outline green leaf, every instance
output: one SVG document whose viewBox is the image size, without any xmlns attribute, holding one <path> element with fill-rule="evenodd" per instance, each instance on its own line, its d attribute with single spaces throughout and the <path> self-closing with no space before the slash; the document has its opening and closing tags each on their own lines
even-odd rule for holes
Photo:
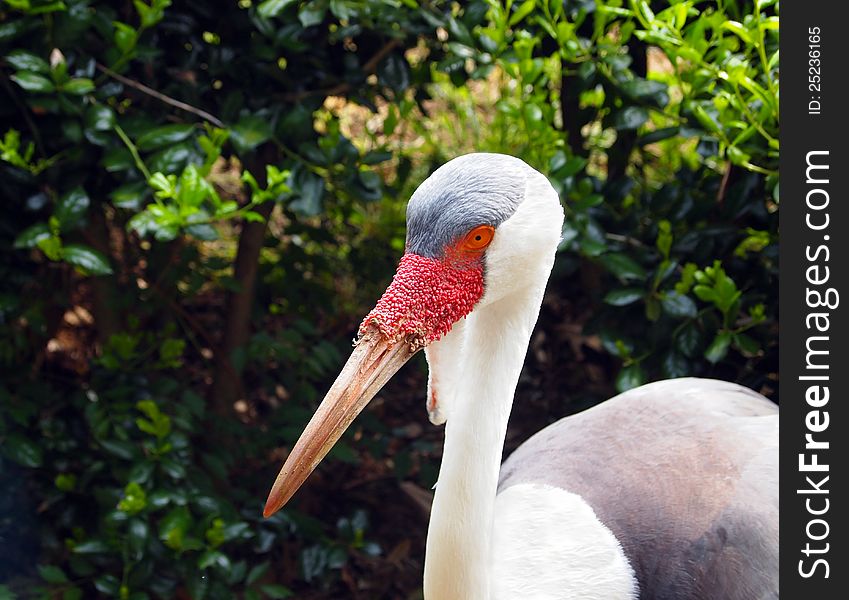
<svg viewBox="0 0 849 600">
<path fill-rule="evenodd" d="M 647 275 L 645 269 L 629 256 L 621 253 L 609 253 L 602 256 L 600 260 L 607 269 L 610 272 L 620 279 L 625 280 L 638 280 L 645 279 Z"/>
<path fill-rule="evenodd" d="M 154 150 L 180 142 L 188 138 L 196 128 L 192 125 L 188 124 L 172 124 L 159 127 L 147 132 L 139 137 L 136 144 L 140 151 L 145 152 Z"/>
<path fill-rule="evenodd" d="M 183 506 L 172 509 L 159 523 L 159 531 L 160 539 L 170 548 L 174 550 L 179 550 L 183 548 L 186 533 L 191 523 L 191 515 L 187 507 Z"/>
<path fill-rule="evenodd" d="M 717 363 L 725 357 L 728 351 L 729 346 L 732 340 L 732 336 L 731 332 L 723 331 L 724 332 L 719 332 L 713 341 L 705 351 L 704 355 L 707 360 L 713 364 Z"/>
<path fill-rule="evenodd" d="M 5 455 L 13 461 L 25 467 L 33 468 L 40 467 L 43 462 L 42 448 L 31 440 L 26 438 L 19 434 L 13 433 L 6 438 L 3 444 L 3 451 Z"/>
<path fill-rule="evenodd" d="M 57 0 L 26 9 L 29 15 L 35 15 L 68 10 L 67 7 L 61 0 Z M 28 0 L 23 1 L 29 4 Z"/>
<path fill-rule="evenodd" d="M 681 354 L 673 350 L 669 352 L 664 356 L 662 364 L 662 370 L 665 377 L 670 378 L 674 378 L 683 377 L 691 374 L 690 362 Z"/>
<path fill-rule="evenodd" d="M 40 239 L 37 243 L 38 248 L 46 255 L 49 260 L 54 261 L 58 261 L 62 259 L 62 241 L 60 237 L 51 231 L 51 235 L 45 238 Z M 51 218 L 51 229 L 52 231 L 55 227 L 52 222 L 55 222 L 55 218 Z"/>
<path fill-rule="evenodd" d="M 694 318 L 697 314 L 697 307 L 695 302 L 688 296 L 680 294 L 674 291 L 671 291 L 664 294 L 661 301 L 664 312 L 672 317 L 681 318 Z"/>
<path fill-rule="evenodd" d="M 531 103 L 526 103 L 523 109 L 523 115 L 526 121 L 527 122 L 532 125 L 534 124 L 541 123 L 543 119 L 543 115 L 542 110 L 537 104 Z"/>
<path fill-rule="evenodd" d="M 448 18 L 447 28 L 450 36 L 465 45 L 471 47 L 475 46 L 474 40 L 471 35 L 467 27 L 460 21 L 453 17 Z"/>
<path fill-rule="evenodd" d="M 197 239 L 204 241 L 213 241 L 219 239 L 218 231 L 211 225 L 205 223 L 203 224 L 198 224 L 188 225 L 185 229 L 186 233 Z M 258 213 L 252 213 L 255 215 Z M 246 219 L 250 221 L 252 219 Z"/>
<path fill-rule="evenodd" d="M 18 249 L 31 248 L 36 247 L 38 243 L 51 237 L 50 231 L 46 223 L 37 223 L 25 229 L 17 236 L 14 242 L 14 248 Z"/>
<path fill-rule="evenodd" d="M 61 86 L 61 90 L 72 95 L 84 95 L 94 90 L 95 88 L 93 81 L 87 78 L 78 78 L 73 79 Z"/>
<path fill-rule="evenodd" d="M 273 134 L 272 124 L 269 119 L 258 115 L 247 115 L 240 118 L 238 122 L 231 128 L 231 132 L 230 139 L 237 151 L 241 153 L 250 151 L 271 138 Z"/>
<path fill-rule="evenodd" d="M 84 118 L 84 125 L 86 129 L 97 131 L 107 131 L 112 129 L 115 123 L 115 115 L 110 107 L 100 104 L 93 104 L 86 112 Z"/>
<path fill-rule="evenodd" d="M 717 302 L 717 296 L 715 290 L 711 287 L 704 285 L 695 285 L 693 289 L 694 294 L 700 299 L 706 302 L 715 303 Z"/>
<path fill-rule="evenodd" d="M 90 205 L 90 200 L 83 188 L 77 186 L 64 194 L 60 197 L 54 211 L 54 215 L 58 220 L 62 230 L 66 231 L 75 225 L 80 221 Z"/>
<path fill-rule="evenodd" d="M 751 158 L 751 156 L 737 147 L 735 146 L 730 146 L 726 149 L 726 153 L 730 161 L 735 165 L 744 166 L 748 164 Z"/>
<path fill-rule="evenodd" d="M 579 156 L 572 156 L 567 158 L 566 153 L 559 151 L 551 158 L 550 171 L 553 177 L 560 179 L 564 179 L 573 176 L 582 170 L 586 165 L 588 161 L 586 158 Z"/>
<path fill-rule="evenodd" d="M 17 83 L 20 87 L 29 92 L 46 93 L 54 91 L 55 87 L 51 80 L 35 72 L 22 70 L 9 77 Z"/>
<path fill-rule="evenodd" d="M 733 338 L 734 345 L 746 356 L 756 356 L 760 350 L 760 344 L 755 339 L 744 333 L 736 333 Z"/>
<path fill-rule="evenodd" d="M 171 0 L 153 0 L 150 5 L 146 4 L 144 0 L 132 0 L 140 17 L 142 29 L 150 28 L 160 21 L 161 21 L 164 15 L 164 9 L 171 4 Z"/>
<path fill-rule="evenodd" d="M 69 492 L 76 488 L 77 478 L 74 474 L 64 473 L 59 473 L 54 480 L 54 484 L 60 491 Z"/>
<path fill-rule="evenodd" d="M 76 587 L 65 587 L 62 593 L 62 600 L 83 600 L 83 593 L 81 589 Z"/>
<path fill-rule="evenodd" d="M 611 125 L 618 130 L 629 130 L 636 129 L 648 120 L 648 113 L 646 109 L 636 106 L 628 106 L 613 113 L 611 119 Z"/>
<path fill-rule="evenodd" d="M 669 99 L 667 91 L 667 85 L 663 82 L 639 78 L 623 82 L 620 86 L 624 93 L 632 99 L 641 102 L 651 102 L 659 107 L 663 107 L 668 103 Z"/>
<path fill-rule="evenodd" d="M 128 54 L 136 45 L 138 34 L 134 27 L 119 21 L 114 21 L 113 24 L 115 28 L 114 37 L 115 46 L 124 54 Z"/>
<path fill-rule="evenodd" d="M 5 61 L 16 70 L 21 71 L 30 71 L 38 73 L 49 73 L 50 67 L 47 61 L 40 57 L 28 51 L 18 49 L 11 52 L 5 56 Z"/>
<path fill-rule="evenodd" d="M 260 586 L 260 589 L 266 597 L 274 599 L 285 599 L 293 596 L 293 592 L 288 588 L 282 585 L 276 584 L 268 584 Z"/>
<path fill-rule="evenodd" d="M 134 210 L 138 210 L 143 206 L 145 197 L 148 193 L 149 188 L 143 181 L 138 181 L 125 184 L 116 188 L 110 193 L 110 197 L 114 205 L 119 208 Z"/>
<path fill-rule="evenodd" d="M 692 322 L 681 330 L 675 338 L 674 343 L 677 350 L 687 357 L 694 357 L 699 346 L 701 335 L 697 326 Z"/>
<path fill-rule="evenodd" d="M 173 224 L 160 224 L 148 209 L 137 214 L 131 218 L 127 225 L 128 229 L 137 232 L 139 236 L 144 237 L 152 233 L 156 239 L 162 241 L 169 241 L 175 239 L 179 232 L 179 228 Z"/>
<path fill-rule="evenodd" d="M 604 298 L 604 303 L 614 306 L 625 306 L 633 303 L 641 299 L 645 295 L 645 291 L 638 288 L 623 288 L 625 289 L 614 290 L 608 293 Z"/>
<path fill-rule="evenodd" d="M 753 42 L 751 35 L 744 25 L 739 22 L 731 20 L 722 22 L 721 28 L 731 32 L 738 36 L 742 41 L 751 46 Z"/>
<path fill-rule="evenodd" d="M 121 586 L 119 579 L 113 575 L 106 574 L 98 577 L 94 580 L 94 586 L 98 591 L 111 597 L 119 597 L 119 590 Z"/>
<path fill-rule="evenodd" d="M 111 173 L 116 173 L 120 171 L 131 171 L 135 168 L 136 164 L 130 151 L 124 146 L 114 146 L 105 151 L 100 163 L 104 168 Z"/>
<path fill-rule="evenodd" d="M 639 137 L 636 144 L 642 146 L 654 143 L 676 136 L 680 133 L 680 126 L 675 126 L 653 130 Z"/>
<path fill-rule="evenodd" d="M 294 0 L 266 0 L 258 6 L 257 11 L 260 16 L 264 18 L 271 18 L 276 16 L 296 1 Z"/>
<path fill-rule="evenodd" d="M 401 93 L 410 86 L 410 80 L 409 65 L 401 53 L 393 53 L 386 57 L 386 59 L 379 64 L 377 71 L 379 81 L 393 90 L 397 93 Z"/>
<path fill-rule="evenodd" d="M 38 565 L 37 568 L 42 579 L 49 583 L 58 584 L 67 582 L 68 580 L 66 575 L 60 568 L 53 565 Z"/>
<path fill-rule="evenodd" d="M 721 128 L 714 118 L 707 111 L 703 106 L 694 103 L 692 110 L 697 119 L 708 132 L 713 133 L 718 133 Z"/>
<path fill-rule="evenodd" d="M 153 172 L 159 171 L 170 174 L 180 172 L 190 160 L 198 158 L 198 153 L 192 141 L 187 140 L 173 145 L 169 145 L 162 149 L 153 153 L 149 158 L 147 162 L 148 168 Z"/>
<path fill-rule="evenodd" d="M 135 560 L 138 560 L 142 557 L 144 548 L 147 543 L 149 536 L 149 528 L 148 523 L 137 517 L 130 519 L 126 540 L 129 544 L 130 549 L 135 556 Z"/>
<path fill-rule="evenodd" d="M 266 561 L 251 568 L 246 578 L 245 583 L 248 587 L 263 577 L 268 570 L 270 566 L 270 562 Z"/>
<path fill-rule="evenodd" d="M 198 568 L 202 570 L 213 566 L 217 566 L 225 570 L 229 570 L 231 563 L 228 557 L 220 551 L 214 550 L 208 550 L 201 554 L 198 560 Z"/>
<path fill-rule="evenodd" d="M 615 380 L 615 387 L 618 392 L 621 393 L 639 386 L 646 382 L 646 375 L 640 364 L 634 364 L 621 369 Z"/>
<path fill-rule="evenodd" d="M 315 216 L 321 213 L 322 205 L 322 199 L 324 194 L 325 188 L 324 180 L 320 177 L 311 173 L 307 173 L 303 178 L 298 189 L 298 198 L 289 203 L 289 208 L 299 215 L 306 216 Z"/>
<path fill-rule="evenodd" d="M 77 554 L 102 554 L 111 552 L 110 548 L 106 543 L 101 540 L 93 539 L 95 540 L 90 540 L 77 544 L 73 548 L 73 552 Z"/>
<path fill-rule="evenodd" d="M 521 21 L 533 11 L 536 4 L 536 0 L 525 0 L 511 15 L 508 22 L 508 26 L 512 27 Z"/>
<path fill-rule="evenodd" d="M 118 440 L 100 440 L 100 443 L 108 453 L 125 460 L 134 460 L 137 456 L 137 449 L 131 442 Z"/>
<path fill-rule="evenodd" d="M 32 29 L 35 24 L 31 19 L 12 19 L 0 24 L 0 43 L 6 44 L 7 43 L 15 38 Z"/>
<path fill-rule="evenodd" d="M 656 246 L 665 260 L 661 264 L 658 270 L 658 281 L 666 276 L 662 272 L 666 270 L 670 264 L 669 256 L 673 238 L 671 231 L 671 225 L 668 220 L 662 219 L 658 224 L 658 234 L 656 240 Z"/>
<path fill-rule="evenodd" d="M 177 192 L 175 191 L 176 185 L 176 178 L 170 178 L 161 172 L 157 172 L 152 174 L 148 182 L 150 186 L 159 192 L 163 192 L 163 194 L 158 194 L 158 197 L 172 197 Z"/>
<path fill-rule="evenodd" d="M 105 256 L 100 252 L 89 247 L 77 244 L 68 244 L 62 250 L 62 259 L 67 262 L 79 268 L 85 275 L 107 275 L 113 273 Z"/>
<path fill-rule="evenodd" d="M 151 462 L 136 462 L 128 473 L 127 478 L 130 482 L 134 482 L 140 484 L 144 484 L 148 482 L 155 469 L 155 463 Z"/>
<path fill-rule="evenodd" d="M 393 156 L 392 152 L 379 150 L 373 150 L 365 154 L 361 159 L 361 163 L 365 165 L 372 165 L 381 163 L 390 160 Z"/>
<path fill-rule="evenodd" d="M 661 312 L 661 305 L 657 297 L 652 295 L 646 297 L 645 302 L 645 313 L 647 320 L 653 322 L 659 319 Z"/>
<path fill-rule="evenodd" d="M 588 210 L 590 208 L 601 205 L 604 201 L 604 196 L 601 194 L 591 194 L 573 202 L 572 205 L 575 211 L 580 212 Z"/>
<path fill-rule="evenodd" d="M 306 28 L 320 24 L 324 19 L 326 11 L 326 4 L 320 1 L 312 0 L 306 4 L 299 10 L 298 17 L 303 27 Z"/>
<path fill-rule="evenodd" d="M 140 429 L 159 438 L 163 438 L 168 435 L 171 429 L 171 424 L 170 417 L 161 413 L 159 407 L 151 400 L 141 400 L 136 405 L 137 409 L 146 415 L 150 420 L 141 419 L 137 419 L 136 422 Z M 180 346 L 180 353 L 182 353 L 183 340 L 166 340 L 166 342 L 171 341 L 177 342 Z"/>
</svg>

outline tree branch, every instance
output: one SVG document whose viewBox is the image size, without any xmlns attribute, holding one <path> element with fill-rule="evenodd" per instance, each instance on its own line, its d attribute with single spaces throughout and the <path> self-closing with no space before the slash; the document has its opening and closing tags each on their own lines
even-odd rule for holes
<svg viewBox="0 0 849 600">
<path fill-rule="evenodd" d="M 224 123 L 212 114 L 188 104 L 170 97 L 141 83 L 126 77 L 113 71 L 104 65 L 97 63 L 96 65 L 97 69 L 112 78 L 126 85 L 138 90 L 163 102 L 177 108 L 196 115 L 210 122 L 219 127 L 225 127 Z"/>
</svg>

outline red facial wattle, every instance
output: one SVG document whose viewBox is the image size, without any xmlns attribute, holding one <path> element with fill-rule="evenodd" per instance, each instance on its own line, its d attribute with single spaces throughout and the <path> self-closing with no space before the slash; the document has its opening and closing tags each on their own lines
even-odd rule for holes
<svg viewBox="0 0 849 600">
<path fill-rule="evenodd" d="M 399 341 L 406 338 L 414 347 L 423 347 L 447 334 L 455 322 L 469 314 L 482 296 L 484 291 L 483 264 L 480 256 L 450 256 L 440 259 L 426 257 L 407 252 L 402 258 L 392 282 L 374 308 L 365 318 L 360 326 L 359 333 L 363 334 L 369 325 L 373 325 L 388 339 Z"/>
</svg>

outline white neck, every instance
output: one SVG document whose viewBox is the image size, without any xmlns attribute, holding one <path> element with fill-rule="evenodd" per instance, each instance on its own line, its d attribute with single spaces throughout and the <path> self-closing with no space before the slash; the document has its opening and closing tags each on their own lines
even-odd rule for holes
<svg viewBox="0 0 849 600">
<path fill-rule="evenodd" d="M 449 417 L 446 424 L 443 457 L 432 509 L 427 541 L 424 575 L 424 595 L 427 600 L 490 600 L 492 558 L 491 547 L 495 499 L 506 429 L 515 391 L 532 331 L 537 318 L 550 266 L 543 263 L 539 277 L 540 285 L 507 296 L 477 310 L 468 318 L 461 355 L 450 359 L 463 362 Z"/>
</svg>

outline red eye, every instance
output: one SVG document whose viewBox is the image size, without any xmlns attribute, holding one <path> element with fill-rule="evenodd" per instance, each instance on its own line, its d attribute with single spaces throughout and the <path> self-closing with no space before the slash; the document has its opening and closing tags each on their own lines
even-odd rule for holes
<svg viewBox="0 0 849 600">
<path fill-rule="evenodd" d="M 491 242 L 494 236 L 495 228 L 489 225 L 482 225 L 472 229 L 463 240 L 461 244 L 461 249 L 472 252 L 479 252 L 486 248 Z"/>
</svg>

